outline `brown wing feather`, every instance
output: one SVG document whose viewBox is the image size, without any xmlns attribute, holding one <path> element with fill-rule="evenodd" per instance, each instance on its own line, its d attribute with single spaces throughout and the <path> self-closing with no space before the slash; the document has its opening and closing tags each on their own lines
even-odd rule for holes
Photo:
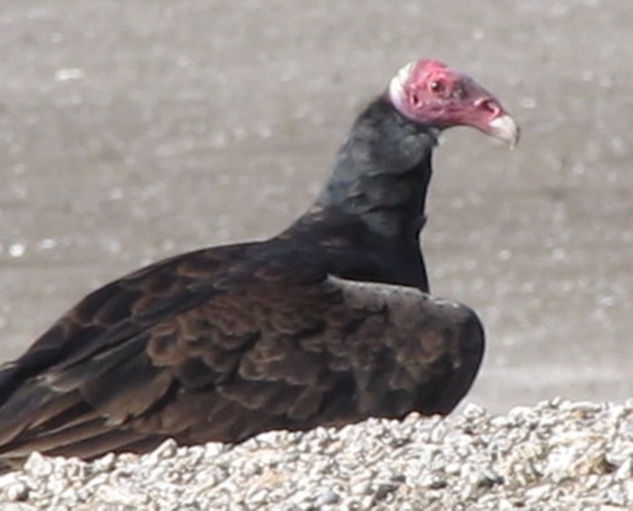
<svg viewBox="0 0 633 511">
<path fill-rule="evenodd" d="M 225 248 L 191 254 L 145 269 L 91 294 L 28 350 L 24 357 L 0 370 L 0 457 L 9 460 L 19 458 L 35 448 L 47 453 L 93 457 L 111 450 L 147 449 L 169 436 L 184 444 L 212 441 L 237 442 L 265 430 L 280 428 L 299 430 L 322 425 L 342 425 L 372 416 L 401 417 L 414 410 L 426 413 L 448 413 L 468 390 L 477 371 L 483 351 L 483 332 L 475 314 L 464 306 L 436 300 L 412 288 L 350 281 L 332 277 L 302 254 L 254 259 L 235 257 L 247 248 Z"/>
</svg>

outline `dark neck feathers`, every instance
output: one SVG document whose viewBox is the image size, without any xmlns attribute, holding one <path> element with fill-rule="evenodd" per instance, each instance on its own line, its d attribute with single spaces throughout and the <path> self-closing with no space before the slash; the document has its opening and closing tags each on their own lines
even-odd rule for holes
<svg viewBox="0 0 633 511">
<path fill-rule="evenodd" d="M 311 209 L 300 219 L 300 223 L 318 221 L 340 223 L 361 221 L 371 231 L 380 237 L 395 238 L 412 238 L 416 240 L 424 221 L 425 198 L 431 174 L 431 156 L 437 133 L 433 128 L 419 126 L 401 115 L 386 97 L 380 97 L 368 105 L 355 122 L 346 141 L 338 152 L 330 178 Z"/>
</svg>

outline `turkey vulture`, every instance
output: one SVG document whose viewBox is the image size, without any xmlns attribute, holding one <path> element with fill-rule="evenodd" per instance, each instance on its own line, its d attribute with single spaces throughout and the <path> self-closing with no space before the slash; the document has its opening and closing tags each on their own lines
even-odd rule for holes
<svg viewBox="0 0 633 511">
<path fill-rule="evenodd" d="M 212 441 L 238 442 L 270 429 L 304 430 L 318 426 L 338 426 L 373 417 L 401 418 L 412 411 L 430 414 L 450 412 L 469 389 L 478 370 L 484 349 L 484 331 L 475 313 L 464 305 L 431 297 L 418 237 L 425 220 L 425 195 L 431 175 L 431 157 L 439 132 L 454 125 L 467 125 L 514 144 L 518 138 L 518 127 L 499 102 L 471 78 L 434 60 L 420 60 L 404 66 L 391 81 L 386 91 L 368 104 L 360 114 L 335 159 L 332 174 L 311 208 L 284 232 L 266 241 L 208 248 L 172 257 L 123 277 L 89 294 L 45 332 L 21 357 L 0 367 L 0 459 L 5 466 L 17 464 L 32 451 L 90 459 L 110 451 L 146 452 L 170 436 L 183 445 Z"/>
</svg>

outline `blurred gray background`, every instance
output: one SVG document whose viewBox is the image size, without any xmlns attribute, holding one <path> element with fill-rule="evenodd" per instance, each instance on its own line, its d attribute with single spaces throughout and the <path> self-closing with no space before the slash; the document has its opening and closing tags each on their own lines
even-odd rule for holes
<svg viewBox="0 0 633 511">
<path fill-rule="evenodd" d="M 382 90 L 399 67 L 411 59 L 430 55 L 466 71 L 497 95 L 523 127 L 523 140 L 513 153 L 475 131 L 462 128 L 448 132 L 436 154 L 427 225 L 423 241 L 434 294 L 459 300 L 477 309 L 486 325 L 488 345 L 482 370 L 468 399 L 498 411 L 558 395 L 575 399 L 620 400 L 632 395 L 633 259 L 633 17 L 630 0 L 532 1 L 515 2 L 444 0 L 398 2 L 222 1 L 2 0 L 0 12 L 0 361 L 18 355 L 41 331 L 91 289 L 151 261 L 196 247 L 272 236 L 309 206 L 326 176 L 335 151 L 362 105 Z"/>
</svg>

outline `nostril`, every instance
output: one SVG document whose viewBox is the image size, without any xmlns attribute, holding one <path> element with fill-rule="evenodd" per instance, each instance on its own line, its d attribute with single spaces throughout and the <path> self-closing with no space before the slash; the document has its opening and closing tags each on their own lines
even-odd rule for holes
<svg viewBox="0 0 633 511">
<path fill-rule="evenodd" d="M 501 108 L 495 100 L 491 98 L 480 98 L 475 101 L 475 106 L 483 109 L 488 111 L 496 116 L 501 113 Z"/>
</svg>

